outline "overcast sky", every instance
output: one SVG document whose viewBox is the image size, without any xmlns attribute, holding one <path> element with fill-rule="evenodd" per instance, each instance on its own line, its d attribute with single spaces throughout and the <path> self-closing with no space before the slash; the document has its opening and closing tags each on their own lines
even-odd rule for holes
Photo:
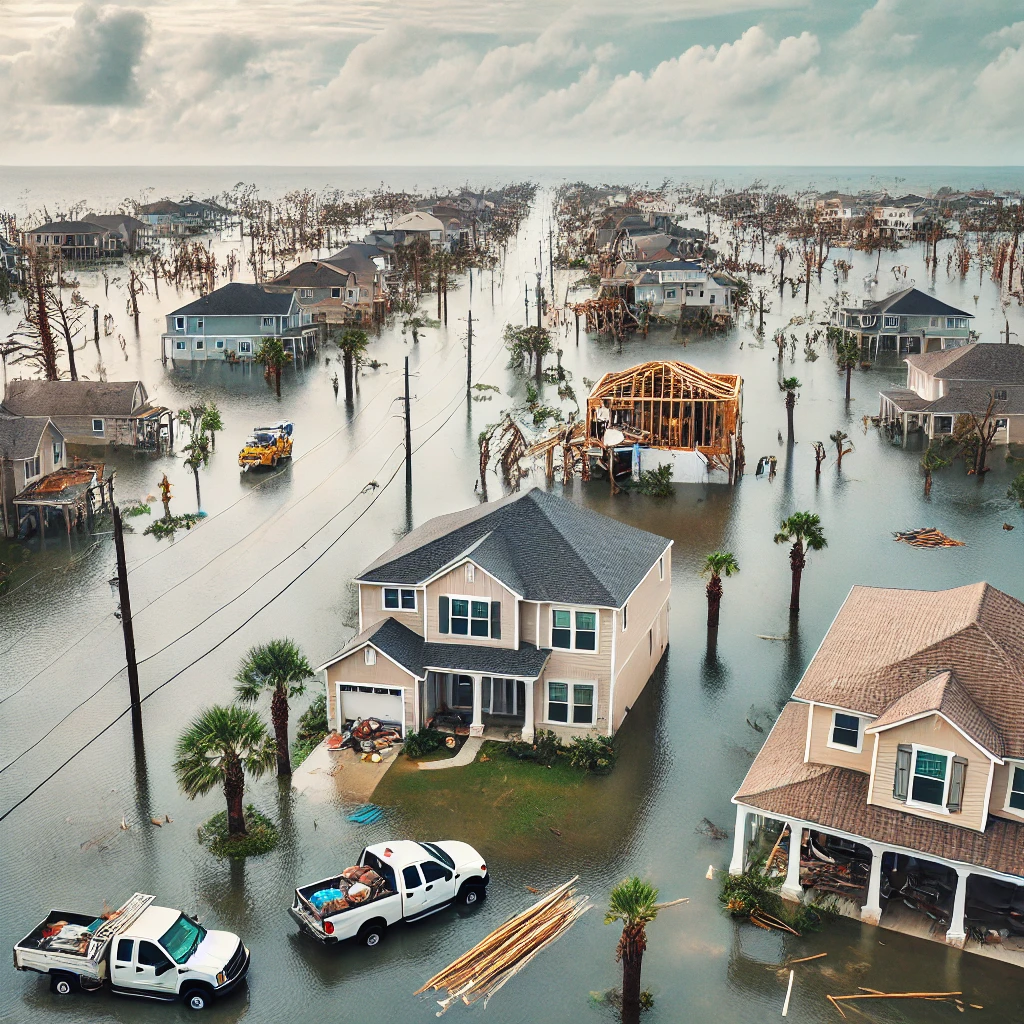
<svg viewBox="0 0 1024 1024">
<path fill-rule="evenodd" d="M 762 164 L 1024 164 L 1024 4 L 1011 0 L 496 0 L 0 0 L 0 162 L 28 164 Z"/>
</svg>

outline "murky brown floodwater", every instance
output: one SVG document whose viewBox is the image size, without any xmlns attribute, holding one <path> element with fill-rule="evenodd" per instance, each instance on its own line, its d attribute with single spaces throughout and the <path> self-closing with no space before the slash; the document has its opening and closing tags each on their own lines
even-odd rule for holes
<svg viewBox="0 0 1024 1024">
<path fill-rule="evenodd" d="M 401 808 L 362 830 L 346 822 L 341 808 L 310 804 L 266 781 L 252 787 L 252 800 L 281 822 L 284 841 L 275 853 L 242 866 L 219 863 L 196 844 L 194 828 L 221 806 L 216 796 L 191 804 L 179 795 L 169 768 L 174 741 L 195 708 L 231 697 L 236 664 L 247 646 L 271 636 L 291 634 L 317 665 L 345 643 L 355 622 L 351 576 L 412 524 L 476 501 L 477 435 L 522 388 L 505 366 L 499 330 L 522 317 L 523 274 L 532 274 L 538 225 L 536 216 L 509 261 L 492 308 L 488 281 L 474 285 L 475 377 L 504 391 L 489 402 L 463 403 L 465 286 L 450 296 L 450 329 L 426 332 L 418 347 L 391 331 L 374 342 L 372 355 L 388 365 L 362 375 L 352 411 L 335 399 L 325 358 L 286 373 L 279 404 L 257 371 L 214 364 L 163 370 L 158 359 L 159 313 L 179 303 L 174 296 L 145 297 L 142 339 L 129 338 L 125 354 L 108 338 L 101 352 L 111 378 L 142 376 L 158 401 L 176 408 L 193 396 L 217 399 L 227 425 L 202 484 L 207 521 L 172 544 L 136 534 L 127 538 L 146 722 L 145 759 L 137 762 L 124 716 L 43 785 L 46 776 L 106 727 L 127 706 L 121 640 L 108 580 L 114 560 L 108 538 L 72 544 L 73 570 L 63 540 L 29 553 L 11 592 L 0 603 L 0 814 L 43 784 L 3 822 L 0 945 L 10 946 L 51 907 L 95 909 L 140 889 L 242 935 L 254 954 L 248 987 L 207 1014 L 211 1021 L 271 1022 L 330 1019 L 428 1021 L 434 1006 L 410 996 L 423 980 L 528 901 L 524 885 L 543 887 L 576 873 L 601 908 L 613 883 L 633 871 L 649 876 L 667 897 L 692 897 L 652 926 L 644 976 L 658 998 L 648 1022 L 761 1021 L 780 1012 L 786 981 L 772 967 L 786 957 L 829 952 L 799 973 L 789 1017 L 798 1021 L 832 1021 L 826 995 L 856 988 L 959 990 L 986 1007 L 975 1018 L 1012 1022 L 1024 1016 L 1024 972 L 844 920 L 800 941 L 737 926 L 721 915 L 706 867 L 727 865 L 730 849 L 693 832 L 701 817 L 732 827 L 729 799 L 763 738 L 745 720 L 767 722 L 787 698 L 851 584 L 942 588 L 983 579 L 1024 598 L 1024 516 L 1003 497 L 1013 471 L 998 455 L 983 487 L 956 468 L 937 474 L 930 502 L 922 498 L 917 458 L 861 427 L 861 416 L 877 412 L 877 390 L 904 377 L 897 365 L 855 373 L 852 407 L 844 409 L 842 382 L 826 355 L 808 364 L 799 350 L 791 369 L 803 382 L 792 451 L 776 440 L 786 422 L 770 348 L 758 347 L 747 329 L 682 346 L 667 333 L 617 347 L 603 340 L 566 338 L 564 360 L 582 394 L 583 379 L 648 358 L 673 357 L 744 376 L 748 474 L 737 488 L 681 486 L 670 499 L 610 498 L 601 483 L 565 489 L 574 500 L 674 538 L 671 644 L 665 663 L 624 727 L 617 776 L 604 781 L 616 834 L 596 846 L 568 835 L 537 838 L 531 858 L 482 843 L 494 876 L 490 900 L 470 914 L 447 913 L 391 935 L 378 950 L 322 949 L 298 934 L 285 909 L 295 884 L 335 871 L 367 842 L 405 833 Z M 495 1023 L 612 1019 L 588 994 L 616 983 L 615 932 L 595 910 L 497 996 L 485 1012 Z M 60 1001 L 38 977 L 7 973 L 0 988 L 0 1022 L 182 1020 L 187 1010 L 95 995 Z M 786 551 L 771 542 L 778 520 L 797 508 L 820 512 L 830 547 L 809 559 L 800 627 L 782 644 L 756 638 L 788 631 Z M 275 476 L 240 476 L 234 455 L 250 426 L 281 414 L 296 422 L 296 463 Z M 119 498 L 147 496 L 165 471 L 174 483 L 174 510 L 194 509 L 192 482 L 175 458 L 117 455 Z M 733 550 L 743 571 L 728 581 L 716 654 L 708 653 L 700 561 L 714 547 Z M 939 295 L 977 313 L 985 338 L 994 337 L 997 296 L 989 281 L 948 281 L 939 273 Z M 406 353 L 413 369 L 414 490 L 408 503 L 401 468 L 400 371 Z M 815 485 L 810 441 L 824 438 L 841 425 L 857 444 L 840 477 L 830 464 Z M 891 530 L 931 525 L 967 542 L 964 548 L 922 552 L 891 542 Z M 954 1007 L 917 1002 L 871 1009 L 877 1020 L 952 1021 Z M 801 300 L 776 301 L 767 333 L 804 309 Z M 779 455 L 775 482 L 751 475 L 759 454 Z M 920 250 L 910 248 L 891 257 L 924 282 Z M 123 812 L 135 823 L 169 812 L 173 825 L 118 828 Z M 857 298 L 869 262 L 857 256 L 847 289 Z M 83 274 L 86 296 L 102 298 L 102 283 Z M 371 479 L 386 487 L 360 495 Z"/>
</svg>

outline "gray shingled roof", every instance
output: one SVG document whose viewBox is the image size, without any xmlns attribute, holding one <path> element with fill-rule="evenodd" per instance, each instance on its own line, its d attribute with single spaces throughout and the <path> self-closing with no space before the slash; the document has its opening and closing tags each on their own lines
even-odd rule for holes
<svg viewBox="0 0 1024 1024">
<path fill-rule="evenodd" d="M 259 285 L 234 282 L 227 284 L 209 294 L 173 311 L 171 315 L 224 316 L 267 315 L 287 315 L 292 302 L 292 292 L 269 292 Z"/>
<path fill-rule="evenodd" d="M 357 578 L 365 582 L 418 585 L 474 547 L 472 559 L 527 600 L 566 602 L 620 608 L 671 542 L 665 538 L 614 520 L 536 488 L 493 504 L 479 506 L 425 523 L 380 557 Z"/>
<path fill-rule="evenodd" d="M 910 287 L 893 293 L 879 300 L 868 303 L 860 307 L 843 307 L 846 311 L 856 314 L 879 314 L 883 313 L 924 316 L 955 316 L 973 318 L 973 314 L 956 308 L 914 287 Z"/>
<path fill-rule="evenodd" d="M 1024 346 L 1019 344 L 987 343 L 976 343 L 953 349 L 908 356 L 905 362 L 938 378 L 953 381 L 969 381 L 1013 385 L 1024 385 Z"/>
<path fill-rule="evenodd" d="M 21 460 L 33 458 L 37 452 L 40 440 L 50 419 L 46 416 L 0 416 L 0 457 L 12 460 Z"/>
<path fill-rule="evenodd" d="M 108 230 L 100 225 L 89 221 L 80 221 L 58 220 L 28 230 L 24 233 L 28 235 L 41 233 L 45 234 L 60 233 L 85 233 L 98 232 L 102 233 Z"/>
<path fill-rule="evenodd" d="M 21 416 L 59 417 L 64 415 L 97 416 L 130 416 L 133 411 L 133 400 L 139 381 L 110 382 L 81 380 L 77 381 L 66 380 L 52 381 L 25 379 L 16 379 L 9 381 L 3 404 L 6 411 Z"/>
<path fill-rule="evenodd" d="M 324 261 L 305 261 L 268 282 L 268 286 L 293 288 L 302 287 L 316 288 L 345 287 L 350 271 L 338 265 Z"/>
</svg>

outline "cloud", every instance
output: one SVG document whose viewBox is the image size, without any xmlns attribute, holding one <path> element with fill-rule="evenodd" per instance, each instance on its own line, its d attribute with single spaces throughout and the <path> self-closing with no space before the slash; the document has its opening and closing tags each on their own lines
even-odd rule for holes
<svg viewBox="0 0 1024 1024">
<path fill-rule="evenodd" d="M 16 72 L 33 84 L 36 94 L 44 103 L 83 106 L 127 106 L 139 104 L 143 98 L 138 82 L 137 71 L 149 34 L 149 20 L 143 12 L 137 10 L 102 7 L 88 1 L 77 8 L 71 24 L 46 37 L 16 62 Z"/>
</svg>

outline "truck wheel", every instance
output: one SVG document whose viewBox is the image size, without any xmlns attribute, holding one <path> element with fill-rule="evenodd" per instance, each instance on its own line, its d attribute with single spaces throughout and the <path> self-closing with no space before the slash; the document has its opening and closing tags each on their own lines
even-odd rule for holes
<svg viewBox="0 0 1024 1024">
<path fill-rule="evenodd" d="M 209 992 L 202 988 L 197 987 L 189 989 L 184 992 L 182 997 L 185 1004 L 190 1010 L 199 1011 L 206 1009 L 212 1000 Z"/>
<path fill-rule="evenodd" d="M 50 975 L 50 991 L 58 995 L 64 996 L 72 994 L 80 989 L 80 981 L 76 975 L 61 972 Z"/>
<path fill-rule="evenodd" d="M 470 882 L 466 882 L 459 891 L 458 898 L 459 902 L 464 906 L 472 906 L 484 900 L 486 896 L 486 890 L 484 886 Z"/>
<path fill-rule="evenodd" d="M 272 468 L 276 468 L 278 463 L 278 456 L 274 455 L 276 456 L 273 456 L 271 464 Z"/>
<path fill-rule="evenodd" d="M 361 944 L 369 948 L 375 948 L 381 941 L 385 932 L 385 926 L 379 923 L 372 923 L 363 926 L 360 930 L 357 937 L 357 941 Z"/>
</svg>

